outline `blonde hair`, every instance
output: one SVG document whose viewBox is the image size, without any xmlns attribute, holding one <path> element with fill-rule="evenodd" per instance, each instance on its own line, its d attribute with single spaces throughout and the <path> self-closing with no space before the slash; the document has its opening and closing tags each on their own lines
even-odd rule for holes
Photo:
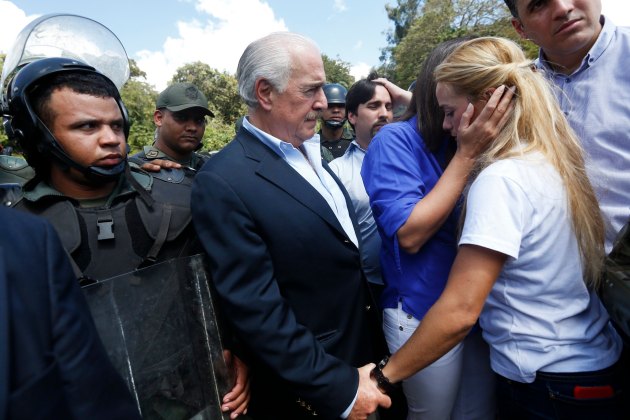
<svg viewBox="0 0 630 420">
<path fill-rule="evenodd" d="M 498 136 L 478 160 L 471 179 L 494 161 L 522 155 L 535 150 L 542 153 L 558 172 L 565 186 L 574 232 L 576 236 L 582 259 L 584 279 L 588 286 L 598 288 L 604 255 L 604 225 L 595 194 L 586 173 L 583 152 L 579 140 L 561 111 L 551 87 L 543 75 L 537 71 L 532 61 L 528 60 L 518 45 L 506 39 L 493 37 L 484 37 L 465 42 L 453 51 L 445 61 L 434 72 L 436 81 L 448 84 L 459 94 L 463 94 L 474 100 L 486 98 L 490 89 L 503 85 L 516 87 L 514 112 Z"/>
</svg>

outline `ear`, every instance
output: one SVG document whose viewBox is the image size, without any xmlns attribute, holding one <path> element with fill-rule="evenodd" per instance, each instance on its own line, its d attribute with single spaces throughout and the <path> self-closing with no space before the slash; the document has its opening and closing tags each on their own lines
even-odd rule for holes
<svg viewBox="0 0 630 420">
<path fill-rule="evenodd" d="M 517 18 L 512 18 L 511 21 L 512 25 L 516 31 L 522 39 L 528 39 L 528 37 L 526 33 L 525 32 L 524 27 L 521 21 Z"/>
<path fill-rule="evenodd" d="M 255 92 L 258 103 L 261 108 L 267 111 L 271 110 L 273 106 L 273 96 L 275 91 L 273 87 L 269 81 L 263 78 L 261 78 L 256 80 L 255 85 Z"/>
<path fill-rule="evenodd" d="M 495 92 L 496 88 L 492 87 L 493 88 L 489 88 L 484 91 L 480 99 L 486 102 L 490 99 L 494 92 Z"/>
<path fill-rule="evenodd" d="M 162 123 L 163 115 L 162 111 L 158 110 L 155 110 L 153 115 L 153 119 L 154 123 L 157 127 L 161 127 Z"/>
<path fill-rule="evenodd" d="M 354 126 L 355 125 L 358 118 L 359 117 L 355 114 L 351 112 L 347 112 L 347 118 L 350 123 Z"/>
</svg>

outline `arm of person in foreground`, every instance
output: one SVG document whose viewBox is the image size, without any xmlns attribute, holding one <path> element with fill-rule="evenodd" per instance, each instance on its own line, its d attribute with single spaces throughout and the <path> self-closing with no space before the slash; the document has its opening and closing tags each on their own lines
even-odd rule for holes
<svg viewBox="0 0 630 420">
<path fill-rule="evenodd" d="M 406 343 L 392 356 L 383 370 L 383 373 L 393 384 L 409 377 L 437 360 L 464 339 L 477 320 L 487 297 L 502 269 L 506 259 L 506 255 L 492 250 L 474 245 L 461 245 L 450 274 L 445 290 L 423 319 L 421 324 Z"/>
<path fill-rule="evenodd" d="M 501 129 L 510 117 L 513 107 L 512 99 L 514 91 L 502 86 L 495 90 L 483 109 L 471 124 L 474 108 L 470 103 L 461 120 L 457 137 L 457 151 L 435 186 L 424 198 L 417 202 L 407 220 L 398 230 L 397 235 L 401 248 L 410 253 L 416 253 L 440 228 L 446 220 L 460 198 L 476 159 L 496 137 Z"/>
</svg>

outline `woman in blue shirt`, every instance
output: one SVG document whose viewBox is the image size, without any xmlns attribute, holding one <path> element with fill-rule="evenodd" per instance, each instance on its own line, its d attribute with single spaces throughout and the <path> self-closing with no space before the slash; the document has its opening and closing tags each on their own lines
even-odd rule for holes
<svg viewBox="0 0 630 420">
<path fill-rule="evenodd" d="M 497 92 L 472 124 L 467 123 L 472 119 L 474 110 L 471 105 L 464 115 L 457 142 L 442 130 L 441 122 L 443 118 L 435 97 L 434 69 L 462 40 L 451 40 L 438 45 L 426 60 L 417 79 L 410 106 L 402 121 L 384 126 L 372 141 L 362 167 L 362 176 L 382 241 L 381 265 L 385 286 L 381 301 L 384 312 L 384 331 L 391 352 L 394 352 L 406 342 L 443 290 L 457 250 L 456 235 L 459 212 L 457 206 L 476 158 L 507 118 L 513 92 Z M 408 402 L 409 418 L 444 419 L 459 416 L 453 409 L 457 398 L 464 361 L 463 345 L 458 345 L 428 368 L 404 381 L 403 386 Z M 462 418 L 488 418 L 495 411 L 472 391 L 468 390 L 473 396 L 461 405 L 479 405 L 472 412 L 461 413 Z M 483 368 L 484 362 L 471 365 Z"/>
</svg>

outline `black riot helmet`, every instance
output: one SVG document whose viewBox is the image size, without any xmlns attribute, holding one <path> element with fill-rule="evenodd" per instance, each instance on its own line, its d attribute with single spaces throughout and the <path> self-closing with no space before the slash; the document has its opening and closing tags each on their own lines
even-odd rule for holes
<svg viewBox="0 0 630 420">
<path fill-rule="evenodd" d="M 124 160 L 115 166 L 106 168 L 93 166 L 85 167 L 74 161 L 59 144 L 57 140 L 47 126 L 37 114 L 34 101 L 40 91 L 46 87 L 52 79 L 65 76 L 67 79 L 82 78 L 84 84 L 95 84 L 96 92 L 99 96 L 112 97 L 117 103 L 123 117 L 125 138 L 128 137 L 130 126 L 127 111 L 123 104 L 118 90 L 114 83 L 100 72 L 94 68 L 77 60 L 57 57 L 40 59 L 24 66 L 19 71 L 8 84 L 5 101 L 5 128 L 8 136 L 16 140 L 20 145 L 28 162 L 38 172 L 44 170 L 50 163 L 51 158 L 65 167 L 71 167 L 80 171 L 89 179 L 97 181 L 105 181 L 115 178 L 123 172 L 126 164 Z M 90 90 L 78 93 L 90 93 Z"/>
<path fill-rule="evenodd" d="M 124 48 L 115 34 L 98 22 L 81 16 L 66 14 L 51 14 L 42 16 L 32 21 L 21 30 L 5 59 L 0 80 L 0 104 L 7 134 L 18 141 L 28 161 L 42 177 L 53 160 L 66 167 L 76 168 L 93 180 L 110 180 L 125 170 L 125 162 L 110 168 L 84 167 L 73 161 L 62 148 L 38 115 L 34 101 L 40 95 L 48 95 L 55 86 L 66 86 L 78 92 L 114 98 L 123 115 L 125 137 L 129 132 L 129 121 L 126 110 L 121 100 L 119 91 L 130 75 L 129 61 Z"/>
<path fill-rule="evenodd" d="M 345 106 L 346 101 L 347 89 L 340 84 L 334 83 L 328 83 L 323 86 L 323 90 L 327 100 L 329 106 L 332 104 L 341 104 Z M 343 126 L 346 120 L 345 117 L 342 121 L 332 120 L 324 120 L 324 123 L 328 126 L 332 128 L 338 128 Z"/>
</svg>

